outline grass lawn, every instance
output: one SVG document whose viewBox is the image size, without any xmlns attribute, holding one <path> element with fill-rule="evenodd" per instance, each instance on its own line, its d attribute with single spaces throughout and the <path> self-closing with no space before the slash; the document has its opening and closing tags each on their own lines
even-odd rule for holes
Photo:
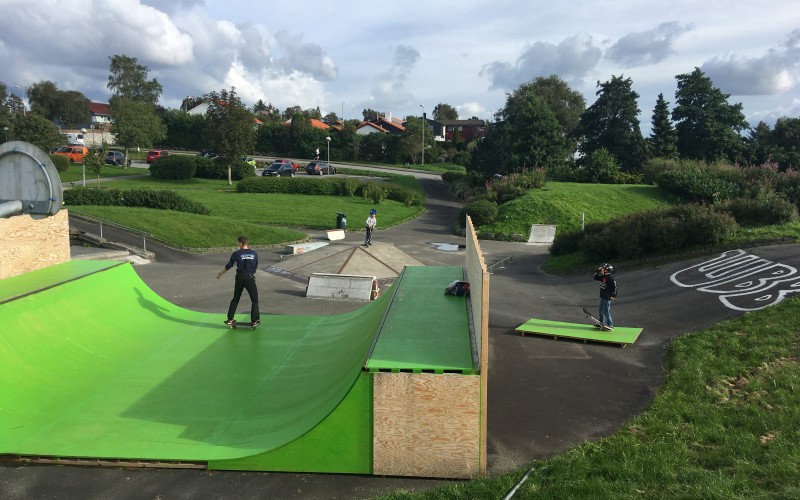
<svg viewBox="0 0 800 500">
<path fill-rule="evenodd" d="M 318 229 L 331 229 L 336 227 L 337 213 L 347 213 L 347 230 L 361 231 L 371 208 L 378 210 L 378 228 L 392 226 L 415 217 L 424 210 L 423 206 L 406 206 L 399 202 L 386 200 L 377 205 L 368 200 L 358 197 L 248 193 L 239 193 L 224 180 L 193 179 L 184 181 L 163 181 L 148 177 L 108 182 L 103 183 L 99 188 L 129 189 L 134 188 L 171 189 L 208 207 L 212 211 L 210 216 L 121 207 L 74 206 L 69 208 L 147 232 L 174 245 L 195 248 L 229 246 L 232 234 L 247 234 L 256 245 L 264 245 L 297 240 L 306 235 L 297 231 L 279 232 L 264 232 L 272 226 L 277 226 Z M 262 234 L 262 238 L 256 238 L 255 234 Z"/>
<path fill-rule="evenodd" d="M 560 499 L 597 498 L 620 499 L 658 498 L 714 498 L 727 499 L 772 498 L 800 498 L 800 334 L 800 299 L 791 299 L 761 311 L 719 324 L 703 332 L 687 335 L 674 341 L 667 356 L 665 383 L 649 408 L 608 438 L 582 444 L 556 457 L 531 464 L 534 472 L 516 493 L 514 499 Z M 384 499 L 452 499 L 503 498 L 523 476 L 529 466 L 510 473 L 467 482 L 453 482 L 433 491 L 417 494 L 398 492 L 380 497 Z"/>
<path fill-rule="evenodd" d="M 532 190 L 521 197 L 500 205 L 497 220 L 491 224 L 478 227 L 481 233 L 521 234 L 527 239 L 532 224 L 556 224 L 559 232 L 579 230 L 581 226 L 581 213 L 585 212 L 585 223 L 606 221 L 618 216 L 671 205 L 675 202 L 673 198 L 665 194 L 657 186 L 635 185 L 620 185 L 548 182 L 544 188 Z"/>
<path fill-rule="evenodd" d="M 101 171 L 100 178 L 106 178 L 122 176 L 143 175 L 148 175 L 149 171 L 146 169 L 129 167 L 124 170 L 121 166 L 105 165 Z M 59 172 L 59 176 L 63 185 L 72 182 L 79 186 L 83 179 L 83 164 L 71 164 L 66 172 Z M 96 175 L 87 169 L 86 174 L 87 181 L 97 179 Z"/>
</svg>

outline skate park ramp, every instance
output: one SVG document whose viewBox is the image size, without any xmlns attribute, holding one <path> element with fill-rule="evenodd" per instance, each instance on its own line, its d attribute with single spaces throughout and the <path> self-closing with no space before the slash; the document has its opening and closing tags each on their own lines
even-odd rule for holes
<svg viewBox="0 0 800 500">
<path fill-rule="evenodd" d="M 312 447 L 315 439 L 342 453 L 312 460 L 296 449 L 273 461 L 272 470 L 296 469 L 301 456 L 311 469 L 370 473 L 370 382 L 361 368 L 390 300 L 391 293 L 354 312 L 331 316 L 265 316 L 259 330 L 229 329 L 221 323 L 221 315 L 184 310 L 160 298 L 143 283 L 129 264 L 89 261 L 73 261 L 0 281 L 0 360 L 4 373 L 0 381 L 0 454 L 22 456 L 76 457 L 214 463 L 276 450 L 308 433 Z"/>
<path fill-rule="evenodd" d="M 591 324 L 584 324 L 554 321 L 532 318 L 515 329 L 516 332 L 523 335 L 530 334 L 560 339 L 571 339 L 614 344 L 624 347 L 635 342 L 644 328 L 615 326 L 612 331 L 603 331 Z"/>
<path fill-rule="evenodd" d="M 373 389 L 375 375 L 392 376 L 399 372 L 474 375 L 464 299 L 442 294 L 445 284 L 462 276 L 461 266 L 406 267 L 389 293 L 355 311 L 331 316 L 264 315 L 259 329 L 230 329 L 222 323 L 224 315 L 186 310 L 159 297 L 138 276 L 129 263 L 76 260 L 0 280 L 0 361 L 4 369 L 0 378 L 0 455 L 15 459 L 91 465 L 139 465 L 165 467 L 371 474 L 374 466 Z M 422 324 L 438 332 L 436 341 L 422 342 L 428 335 Z M 477 430 L 471 443 L 477 455 Z M 458 477 L 465 474 L 458 469 L 448 473 Z M 398 340 L 407 343 L 404 349 L 398 348 Z"/>
</svg>

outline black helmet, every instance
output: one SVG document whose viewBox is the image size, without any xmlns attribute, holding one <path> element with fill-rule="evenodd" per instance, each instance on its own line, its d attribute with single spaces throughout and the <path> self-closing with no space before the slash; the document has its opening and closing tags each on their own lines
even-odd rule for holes
<svg viewBox="0 0 800 500">
<path fill-rule="evenodd" d="M 612 273 L 613 273 L 614 269 L 613 265 L 612 265 L 608 263 L 604 263 L 600 266 L 605 269 L 606 269 L 607 272 Z"/>
</svg>

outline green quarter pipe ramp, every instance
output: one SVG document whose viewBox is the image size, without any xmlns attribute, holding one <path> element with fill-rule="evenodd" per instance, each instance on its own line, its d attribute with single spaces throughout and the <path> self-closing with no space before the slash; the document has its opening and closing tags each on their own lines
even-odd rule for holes
<svg viewBox="0 0 800 500">
<path fill-rule="evenodd" d="M 406 267 L 389 293 L 358 310 L 334 316 L 264 316 L 258 331 L 225 329 L 220 315 L 182 309 L 154 294 L 128 264 L 91 261 L 72 261 L 0 281 L 0 454 L 7 457 L 192 463 L 214 469 L 393 474 L 468 477 L 479 474 L 481 395 L 472 352 L 465 299 L 442 295 L 445 284 L 464 275 L 461 267 Z M 433 384 L 453 413 L 443 419 L 457 423 L 456 431 L 445 437 L 442 455 L 452 457 L 446 463 L 426 441 L 439 441 L 441 436 L 419 436 L 408 398 L 414 375 L 424 375 L 421 384 Z M 421 460 L 415 447 L 405 449 L 411 459 L 437 465 L 395 467 L 383 450 L 394 449 L 393 439 L 409 440 L 428 452 Z M 372 351 L 382 357 L 369 359 Z M 374 408 L 384 409 L 378 418 Z"/>
</svg>

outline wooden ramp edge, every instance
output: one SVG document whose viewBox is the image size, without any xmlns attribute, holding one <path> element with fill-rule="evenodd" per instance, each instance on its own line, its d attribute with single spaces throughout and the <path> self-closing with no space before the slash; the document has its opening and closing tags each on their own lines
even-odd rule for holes
<svg viewBox="0 0 800 500">
<path fill-rule="evenodd" d="M 644 328 L 616 327 L 611 331 L 598 330 L 594 325 L 553 321 L 533 318 L 514 329 L 523 336 L 529 334 L 548 337 L 558 340 L 562 339 L 581 340 L 585 343 L 590 342 L 608 343 L 617 345 L 623 348 L 635 342 Z"/>
</svg>

